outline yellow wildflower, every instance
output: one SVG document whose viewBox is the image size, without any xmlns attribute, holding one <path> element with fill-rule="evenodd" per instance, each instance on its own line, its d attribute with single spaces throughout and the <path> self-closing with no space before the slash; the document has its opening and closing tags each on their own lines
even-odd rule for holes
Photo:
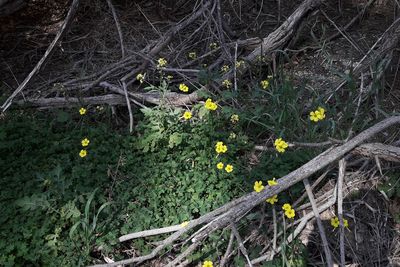
<svg viewBox="0 0 400 267">
<path fill-rule="evenodd" d="M 295 210 L 293 209 L 287 209 L 289 210 L 285 210 L 285 214 L 287 218 L 291 219 L 291 218 L 295 217 Z"/>
<path fill-rule="evenodd" d="M 143 83 L 145 79 L 145 75 L 147 74 L 138 73 L 140 74 L 137 74 L 136 79 L 141 83 Z"/>
<path fill-rule="evenodd" d="M 267 198 L 266 201 L 267 202 L 271 204 L 272 205 L 277 202 L 278 202 L 278 200 L 277 195 L 272 196 L 271 198 Z"/>
<path fill-rule="evenodd" d="M 259 193 L 260 192 L 264 189 L 264 186 L 262 185 L 262 181 L 256 181 L 254 185 L 254 188 L 255 192 Z"/>
<path fill-rule="evenodd" d="M 87 111 L 85 108 L 81 107 L 79 110 L 80 115 L 85 115 Z"/>
<path fill-rule="evenodd" d="M 182 222 L 180 226 L 183 228 L 187 226 L 189 223 L 188 221 L 183 221 L 185 222 Z"/>
<path fill-rule="evenodd" d="M 82 149 L 79 154 L 80 157 L 82 158 L 87 156 L 87 151 L 84 149 Z"/>
<path fill-rule="evenodd" d="M 274 145 L 276 150 L 281 153 L 285 152 L 286 148 L 288 147 L 288 143 L 287 143 L 283 140 L 281 139 L 283 138 L 280 138 L 275 140 Z"/>
<path fill-rule="evenodd" d="M 277 183 L 275 178 L 271 179 L 273 180 L 268 180 L 268 185 L 270 186 L 274 186 L 278 184 L 279 183 Z"/>
<path fill-rule="evenodd" d="M 282 208 L 284 211 L 292 209 L 291 205 L 287 203 L 285 203 L 282 207 Z"/>
<path fill-rule="evenodd" d="M 215 111 L 217 108 L 218 107 L 216 103 L 214 102 L 210 99 L 210 98 L 206 100 L 205 104 L 205 108 L 209 110 Z"/>
<path fill-rule="evenodd" d="M 267 80 L 262 80 L 260 83 L 260 84 L 263 89 L 267 89 L 269 85 L 269 81 Z"/>
<path fill-rule="evenodd" d="M 335 228 L 337 228 L 338 227 L 340 223 L 338 217 L 331 218 L 331 222 L 330 220 L 332 226 Z"/>
<path fill-rule="evenodd" d="M 218 47 L 217 43 L 213 42 L 214 43 L 210 43 L 209 47 L 211 47 L 209 48 L 213 50 L 218 48 Z"/>
<path fill-rule="evenodd" d="M 222 170 L 224 168 L 224 164 L 221 162 L 220 161 L 217 165 L 217 169 Z"/>
<path fill-rule="evenodd" d="M 192 113 L 189 111 L 185 111 L 183 115 L 183 118 L 186 120 L 188 120 L 192 118 Z"/>
<path fill-rule="evenodd" d="M 233 166 L 229 164 L 227 164 L 225 168 L 225 170 L 227 173 L 231 173 L 233 170 Z"/>
<path fill-rule="evenodd" d="M 223 81 L 222 84 L 224 86 L 228 89 L 231 88 L 232 84 L 232 82 L 231 81 L 226 79 L 226 80 Z"/>
<path fill-rule="evenodd" d="M 317 122 L 324 119 L 325 117 L 325 109 L 321 107 L 318 107 L 318 109 L 314 111 L 311 111 L 310 114 L 310 120 L 314 122 Z"/>
<path fill-rule="evenodd" d="M 188 55 L 189 58 L 192 59 L 196 59 L 197 57 L 197 56 L 196 52 L 190 52 Z"/>
<path fill-rule="evenodd" d="M 245 62 L 242 60 L 238 61 L 237 61 L 235 65 L 236 68 L 242 68 L 240 67 L 244 66 Z"/>
<path fill-rule="evenodd" d="M 205 261 L 204 262 L 202 266 L 203 267 L 213 267 L 213 262 L 211 261 L 207 261 L 209 260 Z"/>
<path fill-rule="evenodd" d="M 339 218 L 337 217 L 333 217 L 335 218 L 331 218 L 331 225 L 335 228 L 339 227 L 340 223 Z M 348 220 L 343 218 L 343 226 L 347 228 L 348 228 Z"/>
<path fill-rule="evenodd" d="M 183 92 L 188 92 L 189 90 L 188 86 L 182 83 L 182 84 L 179 85 L 179 90 Z"/>
<path fill-rule="evenodd" d="M 239 116 L 237 114 L 233 114 L 232 116 L 231 114 L 230 121 L 233 123 L 237 123 L 239 120 Z"/>
<path fill-rule="evenodd" d="M 89 145 L 90 141 L 88 138 L 86 138 L 82 140 L 81 143 L 83 147 L 85 147 Z"/>
<path fill-rule="evenodd" d="M 166 66 L 167 64 L 167 60 L 163 58 L 159 58 L 157 62 L 158 62 L 157 67 L 158 68 L 162 68 Z"/>
<path fill-rule="evenodd" d="M 230 68 L 228 65 L 224 65 L 221 67 L 221 71 L 224 73 L 228 72 Z"/>
<path fill-rule="evenodd" d="M 219 141 L 215 146 L 215 149 L 218 154 L 224 153 L 227 152 L 227 147 L 223 142 Z"/>
</svg>

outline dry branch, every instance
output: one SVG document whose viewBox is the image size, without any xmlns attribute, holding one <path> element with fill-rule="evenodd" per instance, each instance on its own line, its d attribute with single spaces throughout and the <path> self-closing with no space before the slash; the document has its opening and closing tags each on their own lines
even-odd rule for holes
<svg viewBox="0 0 400 267">
<path fill-rule="evenodd" d="M 369 144 L 364 144 L 360 146 L 353 150 L 353 153 L 356 154 L 364 156 L 373 158 L 377 156 L 378 158 L 383 159 L 387 161 L 394 162 L 400 162 L 400 147 L 392 146 L 379 143 L 367 143 Z"/>
<path fill-rule="evenodd" d="M 355 148 L 370 138 L 389 127 L 400 123 L 400 116 L 394 116 L 386 119 L 365 130 L 347 142 L 339 146 L 327 150 L 297 169 L 277 180 L 278 185 L 266 189 L 259 193 L 253 192 L 234 200 L 211 212 L 204 215 L 197 219 L 192 221 L 191 224 L 168 237 L 148 255 L 133 258 L 113 263 L 96 265 L 97 266 L 115 266 L 123 264 L 137 263 L 153 258 L 163 249 L 168 245 L 180 238 L 180 236 L 193 228 L 206 222 L 210 222 L 200 230 L 191 238 L 192 244 L 189 249 L 196 247 L 210 234 L 217 230 L 227 227 L 231 222 L 240 220 L 245 214 L 268 198 L 279 193 L 319 171 L 323 169 L 334 162 L 338 161 Z M 187 255 L 184 251 L 181 255 Z"/>
<path fill-rule="evenodd" d="M 65 108 L 73 106 L 79 104 L 84 104 L 101 105 L 105 104 L 110 105 L 126 105 L 126 101 L 124 97 L 119 95 L 113 94 L 108 94 L 108 95 L 88 97 L 82 98 L 71 97 L 69 98 L 65 97 L 43 98 L 34 99 L 26 100 L 19 100 L 14 103 L 21 105 L 32 107 L 49 108 Z"/>
<path fill-rule="evenodd" d="M 78 7 L 80 0 L 73 0 L 68 13 L 60 29 L 52 42 L 48 48 L 43 56 L 33 69 L 25 79 L 12 94 L 3 104 L 1 108 L 4 113 L 9 107 L 12 103 L 13 99 L 25 88 L 34 75 L 38 73 L 40 69 L 49 57 L 57 43 L 58 43 L 65 33 L 73 19 Z"/>
</svg>

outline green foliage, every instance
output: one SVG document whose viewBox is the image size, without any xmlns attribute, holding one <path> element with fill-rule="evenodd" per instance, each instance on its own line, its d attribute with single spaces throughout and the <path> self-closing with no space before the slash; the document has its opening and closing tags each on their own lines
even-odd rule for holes
<svg viewBox="0 0 400 267">
<path fill-rule="evenodd" d="M 133 165 L 126 168 L 133 169 L 140 168 L 141 172 L 136 178 L 139 183 L 130 189 L 129 195 L 135 197 L 133 203 L 128 205 L 128 214 L 136 214 L 136 216 L 127 219 L 128 223 L 123 226 L 124 233 L 175 224 L 195 218 L 221 205 L 239 193 L 240 179 L 236 178 L 240 175 L 240 159 L 235 155 L 247 145 L 244 137 L 234 142 L 228 138 L 229 133 L 220 130 L 226 126 L 226 121 L 222 115 L 211 114 L 200 105 L 191 110 L 197 117 L 187 121 L 182 120 L 183 110 L 163 108 L 143 109 L 144 119 L 137 125 L 138 138 L 133 144 L 133 148 L 138 152 L 127 157 L 127 163 Z M 224 141 L 229 147 L 228 152 L 221 156 L 216 157 L 215 146 L 217 141 Z M 216 169 L 216 164 L 220 161 L 234 165 L 236 169 L 230 175 L 223 170 Z M 140 162 L 134 160 L 133 157 L 140 157 Z"/>
</svg>

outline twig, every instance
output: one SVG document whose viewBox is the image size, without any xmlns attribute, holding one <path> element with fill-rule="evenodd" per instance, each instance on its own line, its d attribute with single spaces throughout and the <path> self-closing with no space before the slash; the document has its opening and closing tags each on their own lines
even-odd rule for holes
<svg viewBox="0 0 400 267">
<path fill-rule="evenodd" d="M 294 231 L 293 234 L 288 237 L 286 241 L 287 244 L 291 242 L 304 228 L 309 221 L 315 216 L 314 212 L 310 212 L 301 218 L 300 222 Z M 257 258 L 252 260 L 252 264 L 256 264 L 267 260 L 272 259 L 275 254 L 280 252 L 282 246 L 281 246 L 276 249 L 276 250 L 261 256 Z M 319 207 L 317 211 L 322 212 L 324 211 L 336 203 L 336 194 L 335 192 L 334 196 L 329 199 L 329 201 Z"/>
<path fill-rule="evenodd" d="M 127 87 L 125 82 L 122 82 L 122 84 L 126 101 L 128 108 L 130 122 L 129 127 L 130 134 L 131 133 L 133 132 L 133 116 L 130 102 L 128 94 Z"/>
<path fill-rule="evenodd" d="M 343 159 L 339 161 L 339 165 L 338 184 L 338 189 L 337 187 L 338 193 L 337 192 L 338 198 L 338 216 L 340 224 L 340 261 L 341 267 L 345 267 L 345 261 L 344 240 L 344 234 L 343 213 L 343 205 L 342 207 L 343 201 L 343 190 L 342 192 L 343 186 L 343 182 L 345 174 L 346 165 L 346 161 Z"/>
<path fill-rule="evenodd" d="M 315 216 L 320 234 L 325 254 L 327 265 L 328 267 L 332 267 L 333 265 L 332 257 L 331 253 L 323 225 L 320 216 L 317 205 L 314 198 L 310 185 L 308 178 L 305 178 L 303 181 L 305 188 Z"/>
<path fill-rule="evenodd" d="M 209 221 L 218 216 L 218 220 L 214 220 L 210 223 L 203 230 L 198 232 L 191 240 L 199 243 L 203 240 L 210 234 L 229 225 L 231 221 L 236 221 L 243 217 L 246 213 L 267 199 L 277 194 L 317 172 L 340 159 L 356 147 L 378 133 L 389 127 L 400 123 L 400 116 L 394 116 L 386 119 L 365 130 L 347 142 L 339 146 L 327 150 L 311 160 L 307 163 L 283 177 L 277 180 L 278 184 L 275 186 L 267 188 L 259 193 L 253 192 L 227 203 L 221 207 L 213 211 L 206 214 L 195 220 L 189 225 L 173 234 L 167 238 L 149 254 L 142 256 L 116 262 L 109 264 L 101 264 L 96 266 L 117 266 L 117 265 L 141 262 L 154 258 L 158 253 L 168 245 L 172 243 L 188 231 L 199 225 Z"/>
<path fill-rule="evenodd" d="M 245 246 L 244 246 L 241 238 L 239 232 L 238 232 L 236 227 L 232 221 L 231 224 L 231 229 L 236 238 L 237 242 L 238 242 L 239 248 L 242 253 L 246 259 L 249 265 L 249 267 L 252 267 L 252 264 L 250 260 L 246 249 Z"/>
<path fill-rule="evenodd" d="M 277 222 L 276 209 L 274 205 L 272 210 L 273 220 L 273 237 L 272 248 L 274 252 L 276 252 L 277 238 Z M 273 255 L 271 258 L 272 261 L 273 257 Z"/>
<path fill-rule="evenodd" d="M 231 232 L 230 237 L 226 251 L 220 263 L 220 267 L 224 267 L 229 258 L 229 256 L 231 252 L 233 244 L 234 239 L 234 235 L 232 231 Z"/>
<path fill-rule="evenodd" d="M 67 15 L 60 29 L 52 42 L 41 59 L 39 61 L 34 68 L 25 79 L 18 87 L 8 98 L 1 107 L 2 111 L 5 112 L 9 108 L 12 103 L 13 99 L 23 90 L 35 74 L 39 72 L 39 71 L 42 66 L 52 53 L 54 48 L 63 36 L 72 21 L 78 7 L 80 0 L 73 0 Z"/>
<path fill-rule="evenodd" d="M 107 3 L 112 13 L 113 17 L 113 18 L 115 22 L 119 37 L 120 41 L 121 48 L 121 52 L 122 58 L 125 58 L 125 51 L 123 37 L 122 32 L 118 19 L 115 9 L 111 1 L 112 0 L 107 0 Z"/>
<path fill-rule="evenodd" d="M 337 26 L 335 22 L 331 20 L 327 14 L 322 10 L 321 11 L 321 12 L 325 17 L 338 31 L 356 50 L 361 53 L 363 53 L 363 52 L 344 32 Z"/>
</svg>

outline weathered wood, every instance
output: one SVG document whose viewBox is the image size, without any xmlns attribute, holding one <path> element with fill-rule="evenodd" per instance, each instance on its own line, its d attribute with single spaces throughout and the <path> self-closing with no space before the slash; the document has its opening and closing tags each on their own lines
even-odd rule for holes
<svg viewBox="0 0 400 267">
<path fill-rule="evenodd" d="M 372 158 L 377 157 L 384 160 L 394 162 L 400 162 L 400 147 L 392 146 L 379 143 L 367 143 L 369 144 L 364 144 L 354 149 L 352 153 Z"/>
</svg>

